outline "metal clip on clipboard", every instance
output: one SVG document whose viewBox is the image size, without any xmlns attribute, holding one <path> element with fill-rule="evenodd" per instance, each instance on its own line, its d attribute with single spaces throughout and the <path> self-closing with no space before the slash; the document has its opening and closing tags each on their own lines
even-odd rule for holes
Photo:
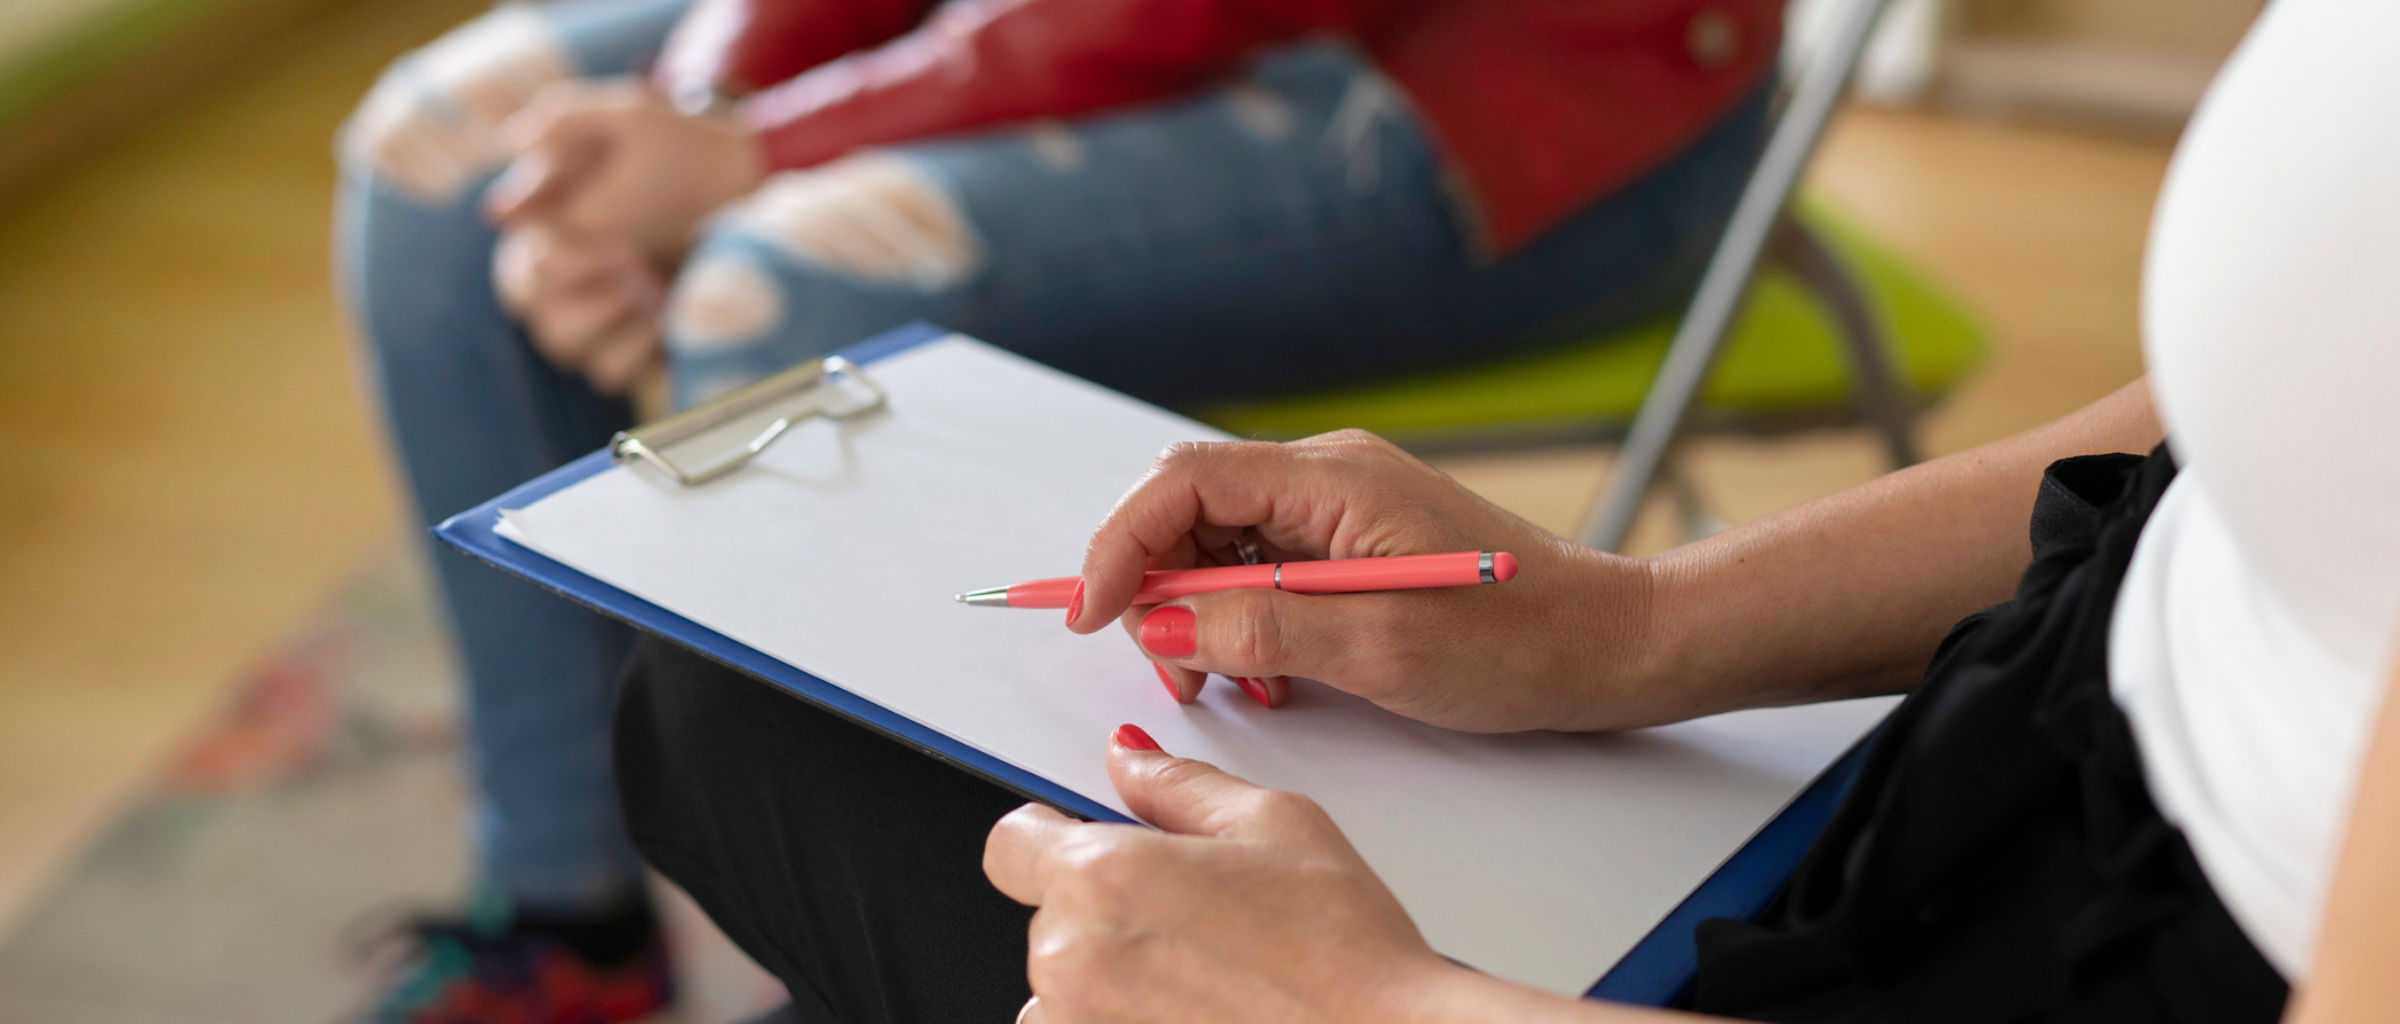
<svg viewBox="0 0 2400 1024">
<path fill-rule="evenodd" d="M 819 416 L 843 421 L 884 406 L 888 397 L 881 386 L 850 361 L 834 355 L 817 362 L 800 364 L 680 413 L 615 435 L 609 449 L 614 460 L 621 464 L 637 460 L 648 463 L 685 486 L 695 486 L 723 476 L 751 460 L 800 421 Z M 745 443 L 729 445 L 733 450 L 700 467 L 688 470 L 669 458 L 668 449 L 767 415 L 776 416 Z"/>
</svg>

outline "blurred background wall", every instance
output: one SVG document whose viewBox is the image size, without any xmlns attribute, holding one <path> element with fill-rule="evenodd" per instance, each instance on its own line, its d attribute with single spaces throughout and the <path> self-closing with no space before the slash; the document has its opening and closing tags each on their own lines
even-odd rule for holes
<svg viewBox="0 0 2400 1024">
<path fill-rule="evenodd" d="M 448 664 L 406 548 L 378 437 L 353 385 L 348 336 L 325 274 L 334 128 L 383 63 L 481 9 L 478 0 L 8 0 L 0 5 L 0 1020 L 315 1020 L 353 994 L 359 975 L 333 947 L 345 923 L 394 900 L 443 900 L 458 885 L 457 779 L 448 766 Z M 1898 0 L 1852 107 L 1830 134 L 1807 187 L 1962 298 L 1992 332 L 1992 359 L 1927 422 L 1926 448 L 1951 452 L 2047 420 L 2139 374 L 2136 293 L 2142 234 L 2175 131 L 2259 5 L 2253 0 Z M 1696 445 L 1695 470 L 1725 517 L 1739 522 L 1876 473 L 1874 444 L 1856 436 L 1810 436 L 1782 441 L 1712 440 Z M 1458 477 L 1548 526 L 1570 529 L 1609 461 L 1605 446 L 1443 461 Z"/>
<path fill-rule="evenodd" d="M 0 189 L 13 187 L 60 157 L 121 136 L 135 123 L 166 108 L 161 101 L 216 78 L 276 36 L 347 1 L 343 0 L 13 0 L 0 8 Z"/>
</svg>

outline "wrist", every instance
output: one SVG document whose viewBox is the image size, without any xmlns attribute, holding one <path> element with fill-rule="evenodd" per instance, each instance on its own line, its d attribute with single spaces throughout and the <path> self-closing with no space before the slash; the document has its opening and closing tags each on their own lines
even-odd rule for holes
<svg viewBox="0 0 2400 1024">
<path fill-rule="evenodd" d="M 1770 671 L 1752 663 L 1744 642 L 1764 626 L 1721 604 L 1725 585 L 1742 586 L 1740 579 L 1705 576 L 1706 565 L 1670 552 L 1639 559 L 1646 587 L 1639 668 L 1641 687 L 1655 698 L 1652 703 L 1657 725 L 1778 703 L 1759 683 Z"/>
<path fill-rule="evenodd" d="M 1591 1003 L 1513 983 L 1444 961 L 1437 961 L 1394 990 L 1395 998 L 1378 1008 L 1379 1015 L 1359 1019 L 1406 1024 L 1535 1024 L 1606 1021 L 1617 1019 L 1607 1014 L 1608 1004 Z"/>
<path fill-rule="evenodd" d="M 720 167 L 727 186 L 739 189 L 736 195 L 750 192 L 766 177 L 770 170 L 767 150 L 761 134 L 741 116 L 738 104 L 712 92 L 712 97 L 723 104 L 692 112 L 681 112 L 688 118 L 705 127 L 718 142 L 721 153 Z"/>
<path fill-rule="evenodd" d="M 728 118 L 735 116 L 738 105 L 735 98 L 719 89 L 713 81 L 699 75 L 664 79 L 659 86 L 671 106 L 679 113 L 688 117 L 714 116 Z"/>
<path fill-rule="evenodd" d="M 757 134 L 737 119 L 716 113 L 685 115 L 701 132 L 693 139 L 706 147 L 692 156 L 684 208 L 679 211 L 683 224 L 678 248 L 672 255 L 679 261 L 682 249 L 694 244 L 710 216 L 721 208 L 757 190 L 770 172 Z"/>
<path fill-rule="evenodd" d="M 1565 688 L 1573 705 L 1562 714 L 1561 731 L 1613 731 L 1665 724 L 1728 709 L 1695 684 L 1687 651 L 1692 637 L 1682 610 L 1680 581 L 1670 564 L 1654 558 L 1633 558 L 1579 548 L 1581 570 L 1574 584 L 1580 599 L 1567 603 L 1571 620 L 1561 634 L 1582 638 L 1568 649 L 1571 684 Z"/>
<path fill-rule="evenodd" d="M 1738 705 L 1711 687 L 1694 650 L 1701 636 L 1691 612 L 1692 580 L 1680 562 L 1651 555 L 1634 560 L 1639 564 L 1644 593 L 1640 623 L 1642 657 L 1638 663 L 1643 691 L 1659 696 L 1663 722 L 1678 721 L 1734 709 Z"/>
<path fill-rule="evenodd" d="M 1483 976 L 1438 956 L 1430 956 L 1395 978 L 1384 979 L 1370 987 L 1374 995 L 1350 1017 L 1354 1024 L 1453 1024 L 1474 1019 L 1459 1014 L 1477 1004 L 1476 991 Z"/>
</svg>

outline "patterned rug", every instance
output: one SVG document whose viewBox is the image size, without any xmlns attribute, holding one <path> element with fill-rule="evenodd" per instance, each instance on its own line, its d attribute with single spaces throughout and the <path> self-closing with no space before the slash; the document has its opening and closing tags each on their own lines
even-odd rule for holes
<svg viewBox="0 0 2400 1024">
<path fill-rule="evenodd" d="M 336 600 L 248 673 L 220 718 L 192 742 L 0 941 L 0 1021 L 27 1024 L 319 1024 L 342 1020 L 368 998 L 375 976 L 363 952 L 378 928 L 411 911 L 451 906 L 466 886 L 465 785 L 457 761 L 454 666 L 418 563 L 394 546 Z M 780 990 L 671 890 L 664 894 L 686 999 L 674 1020 L 710 1024 L 738 1019 L 780 999 Z"/>
</svg>

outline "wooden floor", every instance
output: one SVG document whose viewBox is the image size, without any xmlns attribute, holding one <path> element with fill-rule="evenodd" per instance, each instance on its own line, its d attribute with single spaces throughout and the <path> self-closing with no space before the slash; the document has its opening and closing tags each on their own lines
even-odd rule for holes
<svg viewBox="0 0 2400 1024">
<path fill-rule="evenodd" d="M 222 695 L 225 682 L 401 527 L 382 451 L 355 389 L 345 332 L 324 271 L 332 172 L 327 143 L 338 119 L 385 59 L 482 6 L 479 0 L 369 0 L 296 33 L 231 79 L 188 98 L 152 131 L 0 203 L 0 559 L 0 926 Z M 1853 112 L 1837 127 L 1820 162 L 1815 185 L 1985 315 L 1999 339 L 1995 360 L 1929 424 L 1929 447 L 1948 452 L 2043 421 L 2121 385 L 2139 372 L 2135 319 L 2139 246 L 2167 152 L 2162 146 L 1886 112 Z M 1698 472 L 1720 511 L 1738 521 L 1874 473 L 1873 448 L 1854 438 L 1703 445 Z M 1605 466 L 1606 453 L 1595 450 L 1446 462 L 1463 479 L 1554 528 L 1571 526 Z"/>
<path fill-rule="evenodd" d="M 332 130 L 386 59 L 484 6 L 477 0 L 377 0 L 307 27 L 217 86 L 187 98 L 149 132 L 0 202 L 0 504 L 0 780 L 0 923 L 222 696 L 224 683 L 398 530 L 397 504 L 369 418 L 361 406 L 326 270 Z"/>
</svg>

